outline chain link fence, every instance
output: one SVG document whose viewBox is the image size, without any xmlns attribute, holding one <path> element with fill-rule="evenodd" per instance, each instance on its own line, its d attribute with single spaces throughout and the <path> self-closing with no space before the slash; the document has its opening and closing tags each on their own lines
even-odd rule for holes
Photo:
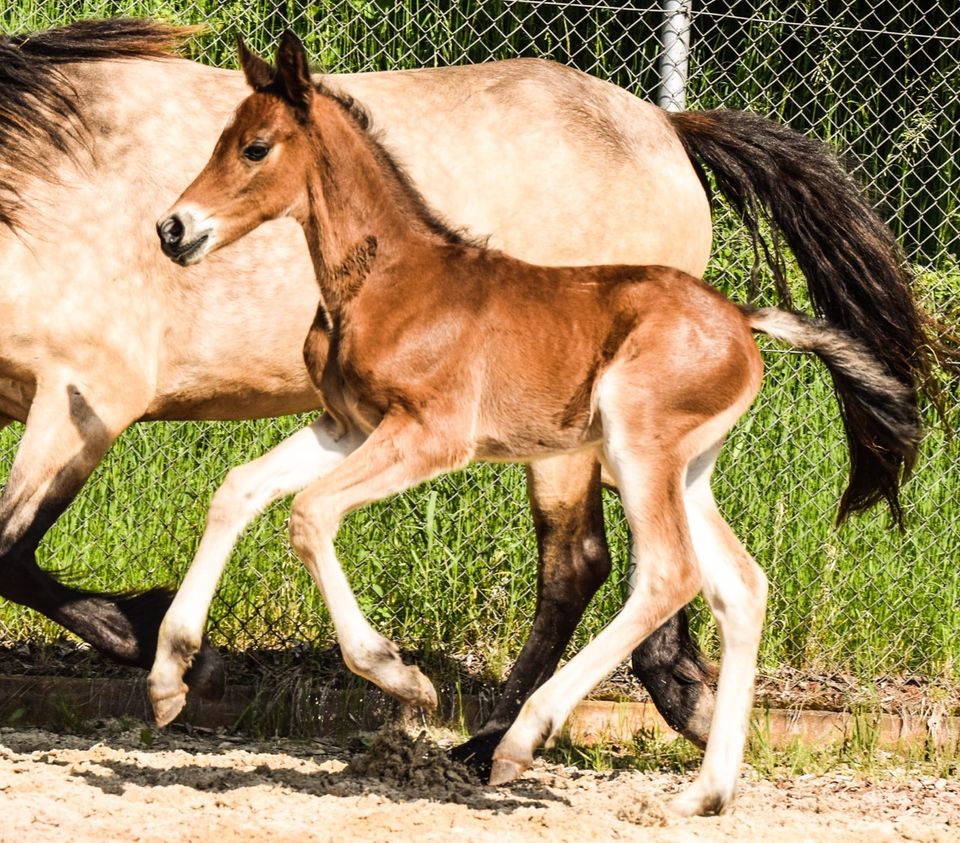
<svg viewBox="0 0 960 843">
<path fill-rule="evenodd" d="M 772 590 L 762 660 L 767 672 L 794 669 L 825 675 L 852 673 L 865 682 L 893 673 L 956 682 L 960 659 L 960 571 L 954 552 L 960 542 L 960 487 L 957 450 L 933 417 L 918 471 L 906 489 L 908 533 L 891 532 L 884 514 L 869 515 L 838 531 L 831 526 L 847 464 L 830 386 L 819 366 L 798 355 L 766 349 L 766 386 L 758 405 L 734 432 L 718 471 L 717 497 L 730 521 L 771 577 Z M 930 309 L 947 322 L 960 323 L 960 25 L 948 2 L 709 0 L 667 4 L 688 15 L 690 50 L 683 93 L 687 108 L 729 107 L 753 110 L 831 143 L 868 189 L 916 268 L 918 291 Z M 565 2 L 474 2 L 330 0 L 324 3 L 75 2 L 0 2 L 0 24 L 5 32 L 43 28 L 83 17 L 135 14 L 210 25 L 190 48 L 199 61 L 235 66 L 234 37 L 239 31 L 255 48 L 271 51 L 282 29 L 292 27 L 327 71 L 345 72 L 485 61 L 523 55 L 550 57 L 656 100 L 660 81 L 661 34 L 668 19 L 660 4 Z M 529 627 L 535 602 L 535 542 L 519 468 L 477 467 L 351 517 L 337 540 L 344 564 L 372 621 L 407 646 L 475 657 L 496 671 L 510 662 Z M 136 425 L 121 438 L 73 507 L 44 541 L 40 560 L 92 588 L 140 587 L 177 580 L 192 556 L 211 494 L 230 466 L 261 454 L 304 420 L 291 418 L 264 422 Z M 333 635 L 319 596 L 286 544 L 286 504 L 274 507 L 247 532 L 234 555 L 211 619 L 215 642 L 237 649 L 329 644 Z M 710 279 L 742 299 L 753 255 L 744 231 L 732 214 L 718 206 Z M 587 613 L 578 641 L 593 635 L 620 605 L 627 530 L 613 497 L 607 500 L 608 531 L 618 567 Z M 0 643 L 52 637 L 61 631 L 31 613 L 8 604 L 0 607 Z M 9 468 L 20 432 L 15 427 L 0 434 L 0 479 Z M 707 647 L 715 646 L 715 632 L 701 607 L 694 624 Z M 956 384 L 948 384 L 949 414 L 957 402 Z"/>
</svg>

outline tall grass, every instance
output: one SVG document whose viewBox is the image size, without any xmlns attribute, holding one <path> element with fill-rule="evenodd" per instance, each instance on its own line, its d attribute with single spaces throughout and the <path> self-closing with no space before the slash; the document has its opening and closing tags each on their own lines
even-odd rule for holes
<svg viewBox="0 0 960 843">
<path fill-rule="evenodd" d="M 767 376 L 762 398 L 733 434 L 719 464 L 716 487 L 723 511 L 770 576 L 773 586 L 761 660 L 766 670 L 787 666 L 824 672 L 912 672 L 956 678 L 960 656 L 960 578 L 954 552 L 958 541 L 957 450 L 938 427 L 928 434 L 917 473 L 905 491 L 908 533 L 890 531 L 882 512 L 862 517 L 838 532 L 831 525 L 845 474 L 843 439 L 829 381 L 816 362 L 771 348 L 766 350 Z M 386 6 L 358 0 L 321 4 L 81 0 L 72 4 L 20 2 L 0 10 L 0 27 L 9 32 L 43 27 L 82 17 L 136 13 L 211 25 L 190 49 L 201 60 L 233 64 L 233 33 L 240 30 L 256 49 L 270 48 L 289 21 L 329 70 L 365 70 L 524 55 L 550 55 L 643 91 L 652 92 L 657 15 L 578 9 L 562 14 L 558 6 L 503 2 L 456 4 L 414 0 Z M 471 469 L 350 517 L 337 540 L 339 550 L 367 613 L 378 627 L 407 646 L 478 655 L 493 668 L 507 664 L 527 632 L 534 607 L 536 547 L 520 468 L 484 466 Z M 248 423 L 154 423 L 137 425 L 123 435 L 79 498 L 42 544 L 40 563 L 68 571 L 85 587 L 113 590 L 176 582 L 192 556 L 211 494 L 230 467 L 262 453 L 305 422 L 303 417 Z M 286 502 L 262 516 L 241 539 L 217 598 L 210 627 L 217 642 L 238 649 L 329 642 L 333 633 L 317 592 L 285 541 Z M 792 88 L 770 45 L 799 35 L 763 23 L 747 46 L 704 22 L 691 95 L 695 105 L 747 105 L 807 123 L 814 133 L 850 144 L 850 119 L 867 119 L 868 105 L 843 104 L 846 89 L 831 100 L 795 99 L 809 86 Z M 935 259 L 940 271 L 921 274 L 921 294 L 936 312 L 956 315 L 960 296 L 960 271 L 948 258 L 957 251 L 955 164 L 939 150 L 955 147 L 955 133 L 937 141 L 934 157 L 922 158 L 929 130 L 918 116 L 914 142 L 894 161 L 880 154 L 868 159 L 867 172 L 882 180 L 893 167 L 896 190 L 889 194 L 915 213 L 897 221 L 919 259 Z M 627 535 L 618 503 L 607 499 L 608 533 L 617 568 L 592 605 L 576 639 L 582 644 L 618 609 Z M 711 280 L 741 300 L 750 251 L 733 219 L 720 215 Z M 0 607 L 0 638 L 53 637 L 61 630 L 33 614 L 5 602 Z M 917 218 L 926 205 L 909 204 L 918 165 L 935 167 L 948 198 L 932 219 Z M 820 38 L 819 29 L 810 36 L 820 47 L 813 70 L 824 78 L 839 78 L 850 47 Z M 16 425 L 0 434 L 0 481 L 8 471 L 20 432 Z M 716 647 L 712 626 L 701 608 L 694 624 L 709 647 Z"/>
<path fill-rule="evenodd" d="M 839 530 L 831 526 L 846 472 L 845 445 L 829 380 L 815 360 L 770 348 L 764 353 L 767 369 L 762 396 L 731 436 L 719 463 L 715 487 L 723 512 L 771 578 L 772 588 L 761 662 L 767 671 L 786 666 L 826 673 L 851 672 L 866 676 L 895 671 L 956 678 L 960 655 L 960 570 L 957 565 L 957 450 L 939 427 L 930 427 L 917 473 L 905 488 L 908 532 L 897 534 L 882 511 L 861 517 Z M 528 630 L 534 606 L 536 548 L 521 469 L 481 465 L 350 516 L 340 533 L 337 546 L 365 610 L 377 626 L 409 647 L 476 656 L 495 670 L 510 662 Z M 294 417 L 250 423 L 152 423 L 133 426 L 115 445 L 82 494 L 41 545 L 41 563 L 70 571 L 86 587 L 113 589 L 176 582 L 192 556 L 211 494 L 231 466 L 259 455 L 305 421 Z M 239 649 L 332 641 L 332 630 L 318 593 L 290 550 L 285 536 L 286 502 L 274 506 L 247 531 L 233 556 L 215 605 L 211 626 L 216 642 Z M 620 606 L 627 533 L 617 501 L 607 499 L 608 534 L 618 568 L 592 604 L 576 640 L 585 642 Z M 60 629 L 9 603 L 0 604 L 0 626 L 9 638 L 57 635 Z M 715 282 L 741 277 L 749 255 L 742 253 L 727 267 L 714 264 Z M 0 434 L 0 472 L 9 465 L 19 432 L 15 428 Z M 710 620 L 700 609 L 694 623 L 709 647 L 716 647 Z M 960 271 L 942 283 L 960 291 Z"/>
</svg>

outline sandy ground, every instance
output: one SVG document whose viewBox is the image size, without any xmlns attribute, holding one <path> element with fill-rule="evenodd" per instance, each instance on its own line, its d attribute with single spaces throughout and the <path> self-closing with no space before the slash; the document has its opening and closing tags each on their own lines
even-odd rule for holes
<svg viewBox="0 0 960 843">
<path fill-rule="evenodd" d="M 211 734 L 151 733 L 111 724 L 91 734 L 71 737 L 37 730 L 0 728 L 0 841 L 238 841 L 242 840 L 433 841 L 582 841 L 586 840 L 727 841 L 960 841 L 960 781 L 888 773 L 869 782 L 850 773 L 762 781 L 745 768 L 739 798 L 732 812 L 722 817 L 682 820 L 666 816 L 663 797 L 682 788 L 689 775 L 625 771 L 594 773 L 540 762 L 520 781 L 498 790 L 468 782 L 433 744 L 391 732 L 351 751 L 328 741 L 255 741 Z"/>
</svg>

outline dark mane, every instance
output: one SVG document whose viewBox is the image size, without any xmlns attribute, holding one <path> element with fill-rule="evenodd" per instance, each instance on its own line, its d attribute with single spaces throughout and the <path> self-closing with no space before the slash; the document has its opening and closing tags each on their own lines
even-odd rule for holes
<svg viewBox="0 0 960 843">
<path fill-rule="evenodd" d="M 321 82 L 315 87 L 319 93 L 337 102 L 365 138 L 381 166 L 390 174 L 402 197 L 407 199 L 420 222 L 427 230 L 453 245 L 462 245 L 486 249 L 486 237 L 478 238 L 467 235 L 465 231 L 452 228 L 436 211 L 431 208 L 404 169 L 383 145 L 372 127 L 372 121 L 368 112 L 353 97 L 341 92 L 333 91 Z"/>
<path fill-rule="evenodd" d="M 74 87 L 60 68 L 65 64 L 134 58 L 157 58 L 169 55 L 182 40 L 197 30 L 191 27 L 178 27 L 145 19 L 118 18 L 107 20 L 89 20 L 41 32 L 0 37 L 0 225 L 15 228 L 24 203 L 18 185 L 22 175 L 43 177 L 49 175 L 55 156 L 74 155 L 85 146 L 87 130 Z"/>
</svg>

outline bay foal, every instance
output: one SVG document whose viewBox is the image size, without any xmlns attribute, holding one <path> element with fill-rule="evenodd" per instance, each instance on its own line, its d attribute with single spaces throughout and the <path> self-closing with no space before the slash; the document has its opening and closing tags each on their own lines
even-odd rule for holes
<svg viewBox="0 0 960 843">
<path fill-rule="evenodd" d="M 547 268 L 534 266 L 466 241 L 437 220 L 376 140 L 351 104 L 312 84 L 303 47 L 289 32 L 281 43 L 275 69 L 240 46 L 243 69 L 254 91 L 231 117 L 208 164 L 157 227 L 167 252 L 181 264 L 192 264 L 277 216 L 292 216 L 302 225 L 322 298 L 304 348 L 305 361 L 328 409 L 325 415 L 251 465 L 251 512 L 294 490 L 290 541 L 322 590 L 348 667 L 408 704 L 436 706 L 435 688 L 363 616 L 335 555 L 333 540 L 344 514 L 477 460 L 524 462 L 570 452 L 596 454 L 620 490 L 640 562 L 638 587 L 611 623 L 529 699 L 495 751 L 491 783 L 509 782 L 527 767 L 537 746 L 559 729 L 576 702 L 701 589 L 719 624 L 723 648 L 715 712 L 701 774 L 672 804 L 679 813 L 718 812 L 733 796 L 746 733 L 767 588 L 764 575 L 720 516 L 708 484 L 722 439 L 755 398 L 763 369 L 750 331 L 761 331 L 818 353 L 830 367 L 856 436 L 877 462 L 878 485 L 892 490 L 915 454 L 918 426 L 910 392 L 838 329 L 781 310 L 744 311 L 692 276 L 664 267 Z M 199 646 L 210 601 L 239 528 L 214 505 L 196 557 L 161 627 L 149 690 L 159 724 L 166 724 L 181 710 L 187 690 L 182 678 Z"/>
</svg>

